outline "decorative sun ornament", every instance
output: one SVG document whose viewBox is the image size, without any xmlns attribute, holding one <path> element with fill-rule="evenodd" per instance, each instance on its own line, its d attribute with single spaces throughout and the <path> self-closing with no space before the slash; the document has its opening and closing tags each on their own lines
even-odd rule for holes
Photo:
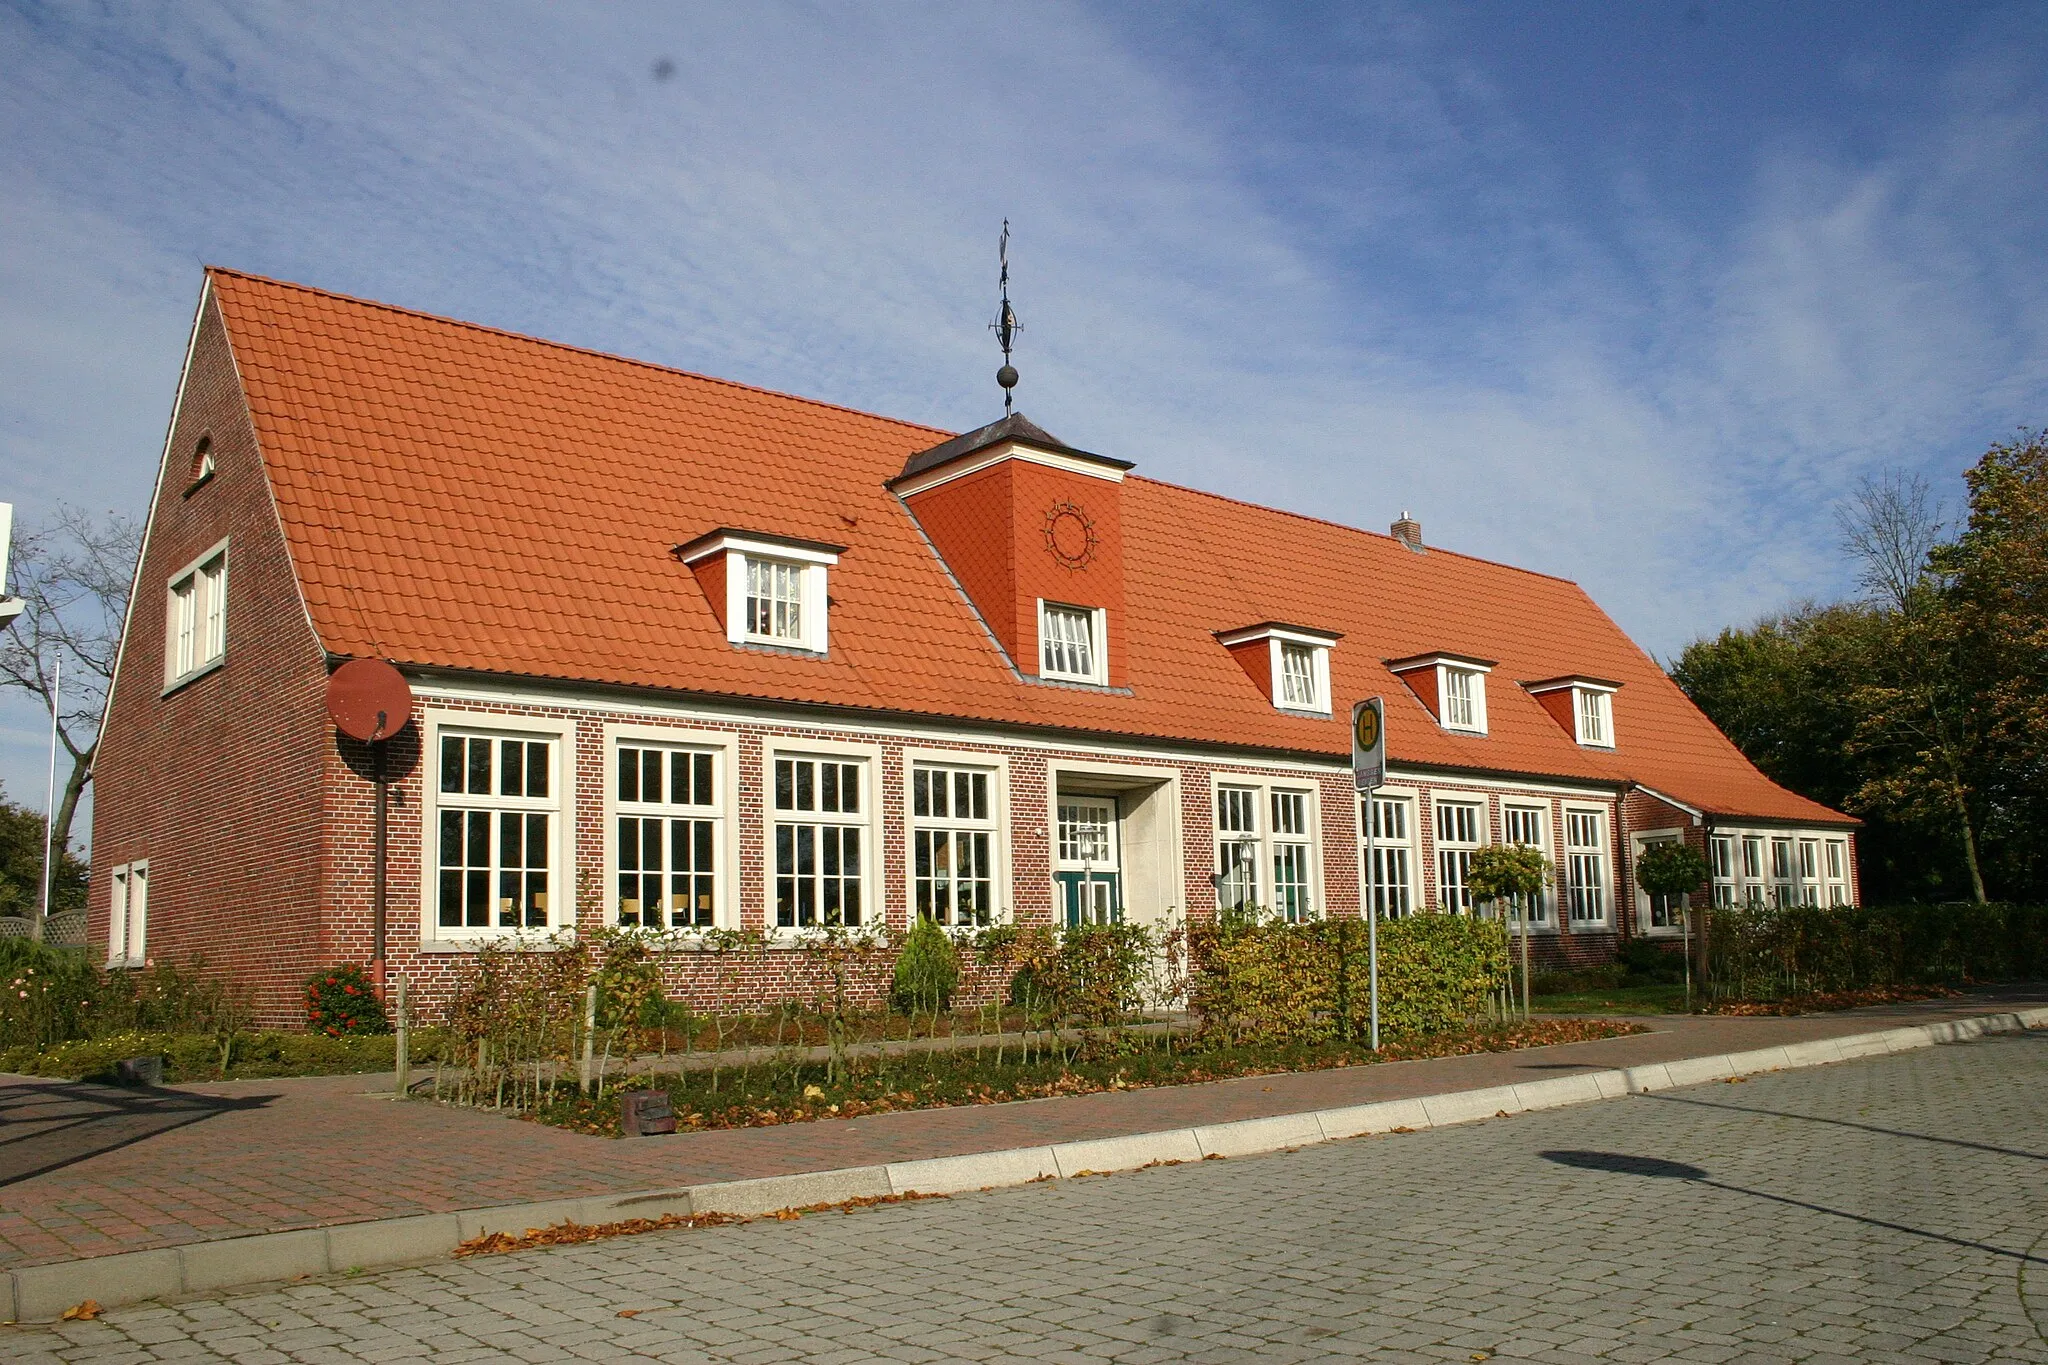
<svg viewBox="0 0 2048 1365">
<path fill-rule="evenodd" d="M 1046 514 L 1043 531 L 1048 551 L 1057 562 L 1069 570 L 1078 570 L 1085 567 L 1095 558 L 1099 545 L 1099 538 L 1092 521 L 1079 506 L 1069 501 L 1062 500 L 1053 504 Z"/>
</svg>

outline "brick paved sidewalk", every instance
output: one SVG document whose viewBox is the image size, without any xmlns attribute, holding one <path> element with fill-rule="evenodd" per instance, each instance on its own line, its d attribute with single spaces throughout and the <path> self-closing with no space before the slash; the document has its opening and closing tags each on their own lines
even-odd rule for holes
<svg viewBox="0 0 2048 1365">
<path fill-rule="evenodd" d="M 523 1202 L 670 1187 L 1113 1136 L 1440 1093 L 1794 1043 L 2048 1002 L 2048 987 L 1979 991 L 1966 998 L 1802 1018 L 1657 1018 L 1648 1034 L 1554 1047 L 980 1107 L 935 1110 L 627 1142 L 590 1137 L 482 1113 L 390 1101 L 390 1075 L 226 1082 L 144 1092 L 23 1078 L 0 1080 L 0 1269 L 278 1230 Z"/>
</svg>

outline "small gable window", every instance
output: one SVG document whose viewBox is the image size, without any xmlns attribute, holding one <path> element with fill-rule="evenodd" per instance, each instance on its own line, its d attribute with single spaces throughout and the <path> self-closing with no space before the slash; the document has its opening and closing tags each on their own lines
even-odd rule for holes
<svg viewBox="0 0 2048 1365">
<path fill-rule="evenodd" d="M 673 548 L 673 554 L 691 569 L 732 645 L 761 645 L 822 655 L 827 653 L 828 573 L 846 547 L 761 533 L 720 529 Z"/>
<path fill-rule="evenodd" d="M 1495 661 L 1442 653 L 1387 661 L 1387 667 L 1409 687 L 1447 730 L 1478 735 L 1488 733 L 1486 678 Z"/>
<path fill-rule="evenodd" d="M 1104 681 L 1102 667 L 1101 610 L 1042 602 L 1040 609 L 1041 675 L 1048 678 L 1095 683 Z"/>
<path fill-rule="evenodd" d="M 1331 709 L 1330 657 L 1332 647 L 1341 635 L 1310 628 L 1269 622 L 1215 634 L 1217 640 L 1229 651 L 1257 687 L 1278 709 L 1327 716 Z"/>
<path fill-rule="evenodd" d="M 753 639 L 801 646 L 804 639 L 804 590 L 805 565 L 748 556 L 745 613 L 746 634 Z"/>
<path fill-rule="evenodd" d="M 1576 689 L 1577 740 L 1582 745 L 1601 747 L 1613 747 L 1611 700 L 1611 693 L 1585 688 Z"/>
<path fill-rule="evenodd" d="M 1442 723 L 1446 728 L 1482 733 L 1486 731 L 1486 705 L 1483 671 L 1476 669 L 1446 664 L 1441 667 L 1442 697 L 1443 702 Z"/>
</svg>

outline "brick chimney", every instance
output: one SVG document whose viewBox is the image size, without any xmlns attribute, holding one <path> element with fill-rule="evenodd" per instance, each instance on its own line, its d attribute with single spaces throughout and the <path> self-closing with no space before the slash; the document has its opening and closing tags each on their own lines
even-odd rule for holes
<svg viewBox="0 0 2048 1365">
<path fill-rule="evenodd" d="M 1390 525 L 1390 534 L 1415 553 L 1426 553 L 1422 540 L 1422 529 L 1419 522 L 1411 518 L 1408 512 L 1404 510 L 1400 517 Z"/>
</svg>

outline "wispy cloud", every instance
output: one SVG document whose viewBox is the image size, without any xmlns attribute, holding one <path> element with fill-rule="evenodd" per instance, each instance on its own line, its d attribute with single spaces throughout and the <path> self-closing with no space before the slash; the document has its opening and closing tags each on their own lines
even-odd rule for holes
<svg viewBox="0 0 2048 1365">
<path fill-rule="evenodd" d="M 1531 67 L 1571 90 L 1612 85 L 1571 42 L 1509 58 L 1472 37 L 1490 10 L 1390 6 L 1323 13 L 1060 6 L 868 11 L 836 7 L 358 7 L 0 8 L 0 498 L 138 506 L 147 491 L 202 260 L 216 261 L 958 428 L 996 412 L 988 320 L 996 223 L 1013 219 L 1026 410 L 1069 440 L 1136 459 L 1145 473 L 1376 527 L 1412 509 L 1435 541 L 1574 577 L 1653 650 L 1843 583 L 1828 510 L 1861 471 L 1906 462 L 1941 478 L 2048 401 L 2041 23 L 2005 10 L 1957 21 L 1944 44 L 1841 57 L 1838 117 L 1811 101 L 1749 146 L 1714 130 L 1716 118 L 1769 120 L 1710 75 L 1640 91 L 1684 135 L 1656 153 L 1607 106 L 1581 117 L 1528 82 Z M 23 753 L 9 734 L 0 779 L 24 791 Z"/>
</svg>

